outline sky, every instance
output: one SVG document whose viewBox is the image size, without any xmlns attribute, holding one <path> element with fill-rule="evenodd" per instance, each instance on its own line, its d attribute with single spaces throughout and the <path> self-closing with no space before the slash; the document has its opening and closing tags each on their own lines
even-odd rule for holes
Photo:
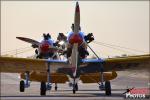
<svg viewBox="0 0 150 100">
<path fill-rule="evenodd" d="M 105 46 L 92 43 L 89 44 L 95 51 L 100 57 L 107 57 L 118 56 L 123 54 L 132 55 L 137 55 L 150 53 L 149 52 L 149 1 L 79 1 L 80 9 L 81 25 L 81 29 L 85 34 L 89 33 L 93 33 L 96 42 L 101 42 L 111 44 L 128 48 L 136 50 L 136 51 L 124 49 L 120 50 L 109 48 Z M 71 24 L 73 23 L 74 17 L 75 5 L 75 1 L 1 1 L 1 55 L 8 54 L 17 54 L 18 57 L 26 57 L 34 54 L 34 49 L 28 48 L 32 45 L 16 39 L 17 36 L 28 37 L 37 40 L 42 40 L 42 33 L 50 33 L 55 41 L 59 32 L 67 33 L 67 32 L 71 31 Z M 7 51 L 14 51 L 12 53 Z M 93 55 L 90 51 L 89 49 L 90 54 Z M 20 55 L 19 52 L 23 52 Z"/>
</svg>

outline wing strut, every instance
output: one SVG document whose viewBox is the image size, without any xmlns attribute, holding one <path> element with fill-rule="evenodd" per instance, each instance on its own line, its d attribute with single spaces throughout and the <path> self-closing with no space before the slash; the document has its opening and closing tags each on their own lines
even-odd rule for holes
<svg viewBox="0 0 150 100">
<path fill-rule="evenodd" d="M 29 79 L 29 71 L 26 71 L 25 76 L 25 80 L 26 78 L 25 83 L 25 88 L 28 88 L 30 86 Z"/>
<path fill-rule="evenodd" d="M 48 90 L 51 90 L 52 86 L 53 85 L 49 82 L 51 82 L 50 69 L 50 63 L 48 62 L 47 77 L 47 82 L 48 80 L 47 87 L 46 89 Z"/>
<path fill-rule="evenodd" d="M 104 77 L 103 76 L 104 68 L 101 62 L 100 63 L 100 68 L 101 80 L 101 84 L 99 84 L 99 88 L 100 90 L 104 90 L 105 88 L 104 84 L 103 83 Z M 100 58 L 91 47 L 87 44 L 87 45 L 97 58 L 100 59 Z"/>
</svg>

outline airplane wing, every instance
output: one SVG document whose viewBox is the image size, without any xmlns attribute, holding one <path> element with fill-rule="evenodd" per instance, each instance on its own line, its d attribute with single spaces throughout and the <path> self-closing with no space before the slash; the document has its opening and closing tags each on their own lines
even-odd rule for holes
<svg viewBox="0 0 150 100">
<path fill-rule="evenodd" d="M 101 81 L 100 79 L 100 75 L 101 75 L 100 73 L 102 66 L 104 70 L 103 76 L 104 74 L 104 80 L 111 80 L 116 78 L 117 76 L 116 70 L 117 71 L 130 70 L 134 69 L 138 70 L 143 69 L 150 70 L 150 55 L 140 55 L 138 56 L 132 56 L 116 58 L 99 59 L 84 59 L 80 62 L 82 62 L 80 69 L 81 75 L 80 79 L 81 79 L 83 83 L 97 83 Z"/>
<path fill-rule="evenodd" d="M 133 56 L 118 58 L 116 58 L 112 59 L 114 58 L 107 59 L 105 60 L 103 65 L 104 65 L 106 70 L 113 70 L 113 69 L 117 71 L 134 69 L 138 70 L 146 68 L 144 69 L 150 69 L 150 65 L 149 67 L 150 63 L 150 55 L 140 55 L 138 56 Z"/>
<path fill-rule="evenodd" d="M 21 40 L 32 44 L 33 45 L 39 46 L 37 45 L 41 44 L 37 41 L 29 38 L 21 37 L 16 37 L 16 38 Z"/>
<path fill-rule="evenodd" d="M 34 59 L 24 58 L 20 58 L 4 57 L 0 57 L 0 72 L 16 73 L 21 73 L 27 71 L 47 71 L 48 63 L 50 64 L 51 73 L 55 72 L 60 68 L 68 66 L 68 62 L 65 60 L 58 60 L 42 59 Z"/>
<path fill-rule="evenodd" d="M 83 59 L 82 62 L 82 66 L 85 66 L 80 68 L 81 72 L 86 73 L 92 73 L 99 72 L 102 65 L 104 69 L 104 71 L 113 71 L 113 70 L 117 71 L 134 69 L 139 70 L 144 68 L 149 69 L 150 69 L 150 55 L 139 55 L 135 56 L 131 56 L 123 57 L 115 58 L 99 59 Z"/>
</svg>

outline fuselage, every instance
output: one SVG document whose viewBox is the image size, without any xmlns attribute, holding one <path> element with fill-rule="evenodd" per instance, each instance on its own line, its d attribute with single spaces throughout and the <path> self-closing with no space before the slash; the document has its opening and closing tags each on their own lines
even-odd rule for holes
<svg viewBox="0 0 150 100">
<path fill-rule="evenodd" d="M 67 57 L 71 57 L 72 55 L 76 56 L 75 55 L 71 53 L 73 53 L 72 51 L 74 50 L 72 50 L 74 45 L 78 46 L 77 47 L 75 51 L 79 53 L 75 53 L 78 54 L 78 58 L 82 58 L 82 59 L 86 57 L 88 55 L 86 43 L 84 37 L 85 37 L 84 32 L 81 32 L 80 21 L 80 8 L 78 2 L 76 2 L 75 12 L 74 19 L 74 23 L 72 25 L 72 32 L 69 32 L 68 35 L 67 40 L 68 44 L 67 49 L 68 50 L 67 53 Z"/>
<path fill-rule="evenodd" d="M 74 23 L 72 25 L 72 32 L 68 33 L 67 42 L 68 46 L 67 44 L 67 58 L 70 58 L 67 60 L 69 60 L 71 68 L 72 68 L 72 74 L 74 81 L 73 81 L 74 83 L 72 84 L 75 84 L 75 79 L 79 78 L 80 77 L 78 69 L 79 71 L 79 68 L 78 68 L 80 65 L 80 59 L 84 59 L 85 58 L 87 53 L 86 44 L 84 38 L 84 34 L 85 33 L 81 32 L 80 21 L 80 10 L 78 2 L 76 2 L 75 12 L 74 19 Z"/>
</svg>

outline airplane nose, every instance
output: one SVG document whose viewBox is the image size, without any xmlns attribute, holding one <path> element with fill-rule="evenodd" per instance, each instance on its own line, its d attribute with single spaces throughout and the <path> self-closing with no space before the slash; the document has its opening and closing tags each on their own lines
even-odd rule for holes
<svg viewBox="0 0 150 100">
<path fill-rule="evenodd" d="M 81 34 L 75 34 L 71 36 L 69 42 L 71 44 L 78 43 L 78 45 L 82 44 L 83 40 L 81 36 L 79 35 Z"/>
<path fill-rule="evenodd" d="M 49 50 L 50 45 L 48 44 L 42 44 L 40 48 L 42 53 L 47 53 Z"/>
</svg>

